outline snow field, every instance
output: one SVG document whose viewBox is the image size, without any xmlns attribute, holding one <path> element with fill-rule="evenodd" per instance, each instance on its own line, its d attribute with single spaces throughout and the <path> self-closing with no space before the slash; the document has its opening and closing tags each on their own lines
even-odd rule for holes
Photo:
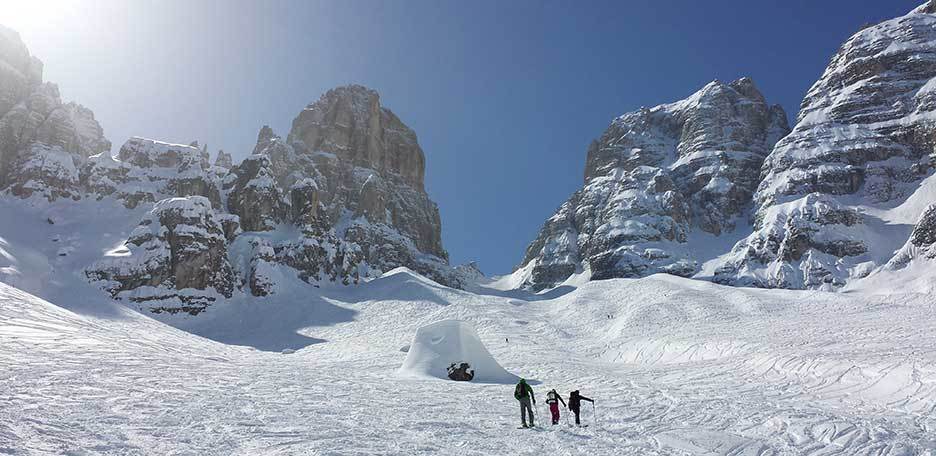
<svg viewBox="0 0 936 456">
<path fill-rule="evenodd" d="M 682 454 L 767 455 L 771 454 L 932 455 L 936 446 L 936 354 L 932 303 L 927 295 L 872 295 L 729 288 L 670 276 L 593 282 L 561 296 L 524 295 L 479 287 L 478 294 L 448 289 L 402 269 L 362 286 L 321 290 L 318 304 L 271 302 L 264 303 L 267 315 L 256 319 L 262 330 L 245 336 L 242 342 L 265 350 L 215 342 L 171 327 L 117 306 L 91 313 L 88 304 L 74 313 L 0 284 L 0 430 L 0 453 L 21 454 L 534 454 Z M 419 327 L 450 318 L 469 322 L 492 355 L 509 371 L 536 381 L 538 430 L 517 430 L 519 409 L 510 386 L 429 379 L 402 379 L 395 374 L 408 354 L 401 352 Z M 575 388 L 596 400 L 597 424 L 590 404 L 583 404 L 583 419 L 589 428 L 546 425 L 545 393 L 552 387 L 566 395 Z M 174 322 L 190 331 L 216 337 L 235 314 L 259 308 L 213 309 L 213 318 Z M 300 326 L 269 323 L 297 318 L 297 309 L 318 312 Z M 294 354 L 282 355 L 277 344 L 299 349 Z M 237 342 L 229 331 L 226 342 Z"/>
</svg>

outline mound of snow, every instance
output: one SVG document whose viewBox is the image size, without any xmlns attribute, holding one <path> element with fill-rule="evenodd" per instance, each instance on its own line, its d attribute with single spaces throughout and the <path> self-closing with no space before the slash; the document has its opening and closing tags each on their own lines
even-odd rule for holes
<svg viewBox="0 0 936 456">
<path fill-rule="evenodd" d="M 448 367 L 453 363 L 467 362 L 474 371 L 472 382 L 487 383 L 514 383 L 520 378 L 508 372 L 499 364 L 485 347 L 472 326 L 465 322 L 456 320 L 446 320 L 421 327 L 417 330 L 405 360 L 399 371 L 400 376 L 417 378 L 434 377 L 448 380 Z"/>
</svg>

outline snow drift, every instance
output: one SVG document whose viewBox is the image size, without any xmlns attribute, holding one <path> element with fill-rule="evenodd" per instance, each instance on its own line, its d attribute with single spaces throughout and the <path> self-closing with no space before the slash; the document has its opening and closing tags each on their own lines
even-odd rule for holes
<svg viewBox="0 0 936 456">
<path fill-rule="evenodd" d="M 405 360 L 399 371 L 400 375 L 406 377 L 434 377 L 448 380 L 448 367 L 453 363 L 467 362 L 475 373 L 472 382 L 491 383 L 513 383 L 520 378 L 505 370 L 488 351 L 471 325 L 465 322 L 456 320 L 446 320 L 420 327 L 416 332 Z"/>
</svg>

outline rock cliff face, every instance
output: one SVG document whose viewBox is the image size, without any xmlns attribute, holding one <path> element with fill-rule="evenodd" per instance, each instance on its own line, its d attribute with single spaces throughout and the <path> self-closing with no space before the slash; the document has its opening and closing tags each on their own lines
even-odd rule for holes
<svg viewBox="0 0 936 456">
<path fill-rule="evenodd" d="M 769 106 L 750 79 L 745 78 L 730 83 L 712 82 L 685 100 L 625 114 L 614 120 L 602 136 L 588 147 L 584 188 L 575 193 L 545 224 L 536 239 L 528 248 L 518 273 L 525 275 L 525 285 L 537 289 L 554 286 L 576 272 L 589 270 L 592 278 L 640 277 L 661 271 L 689 277 L 699 270 L 699 260 L 686 248 L 690 233 L 697 231 L 716 236 L 733 231 L 743 215 L 758 184 L 757 177 L 763 161 L 776 141 L 789 131 L 785 114 L 779 106 Z"/>
<path fill-rule="evenodd" d="M 93 156 L 86 160 L 82 168 L 81 178 L 89 197 L 100 198 L 113 197 L 119 200 L 128 208 L 133 208 L 142 203 L 152 203 L 168 197 L 205 196 L 216 208 L 221 206 L 221 174 L 227 170 L 210 167 L 207 159 L 197 147 L 162 142 L 149 139 L 135 137 L 130 139 L 121 147 L 117 157 L 113 157 L 107 152 Z"/>
<path fill-rule="evenodd" d="M 329 281 L 348 285 L 403 265 L 445 284 L 460 287 L 465 277 L 447 264 L 447 255 L 442 247 L 439 211 L 423 189 L 424 157 L 413 132 L 379 102 L 378 93 L 357 85 L 333 89 L 298 115 L 286 141 L 265 126 L 261 129 L 252 155 L 235 165 L 226 154 L 219 153 L 214 166 L 209 165 L 208 150 L 138 138 L 129 139 L 115 159 L 104 154 L 88 158 L 80 177 L 88 196 L 114 196 L 128 207 L 156 202 L 156 208 L 185 196 L 200 208 L 209 207 L 210 217 L 197 223 L 199 235 L 210 232 L 212 237 L 199 240 L 212 264 L 223 264 L 214 255 L 220 249 L 231 264 L 222 269 L 233 271 L 233 288 L 258 297 L 276 294 L 280 284 L 292 275 L 313 285 Z M 159 275 L 144 267 L 127 267 L 133 258 L 156 248 L 130 249 L 130 258 L 105 259 L 86 271 L 90 278 L 120 285 L 107 285 L 115 297 L 130 296 L 138 302 L 160 302 L 154 311 L 172 311 L 163 304 L 166 300 L 188 298 L 184 311 L 197 314 L 212 300 L 197 294 L 197 307 L 190 295 L 172 294 L 139 278 L 170 276 L 158 282 L 175 289 L 192 283 L 215 290 L 222 296 L 230 296 L 229 275 L 192 281 L 190 270 L 161 266 Z M 171 231 L 165 217 L 149 216 L 140 223 Z M 127 245 L 141 245 L 148 241 L 168 245 L 171 240 L 142 241 L 132 236 Z"/>
<path fill-rule="evenodd" d="M 936 134 L 936 20 L 932 1 L 907 15 L 863 29 L 842 45 L 821 77 L 805 95 L 794 131 L 780 142 L 763 164 L 763 176 L 753 200 L 757 206 L 754 233 L 737 245 L 720 266 L 713 278 L 720 283 L 789 288 L 837 288 L 886 261 L 895 246 L 880 247 L 892 237 L 873 214 L 903 202 L 931 171 Z"/>
<path fill-rule="evenodd" d="M 228 202 L 231 211 L 239 215 L 244 225 L 257 214 L 268 228 L 284 221 L 301 227 L 302 236 L 274 246 L 281 260 L 299 270 L 304 278 L 323 279 L 327 277 L 353 283 L 362 277 L 404 265 L 446 285 L 462 286 L 459 277 L 447 264 L 447 252 L 442 248 L 440 215 L 436 204 L 430 200 L 423 187 L 425 158 L 414 133 L 389 110 L 381 107 L 378 93 L 361 86 L 347 86 L 331 90 L 296 116 L 286 141 L 266 126 L 260 130 L 252 158 L 244 161 L 263 160 L 262 177 L 257 183 L 270 195 L 248 198 L 263 207 L 242 212 L 236 184 Z M 283 201 L 281 206 L 274 205 L 274 200 Z M 335 253 L 322 256 L 323 251 Z"/>
<path fill-rule="evenodd" d="M 115 297 L 157 312 L 198 314 L 217 301 L 241 293 L 261 297 L 277 293 L 281 283 L 295 276 L 311 284 L 334 282 L 350 285 L 403 265 L 448 285 L 461 286 L 465 276 L 449 266 L 441 238 L 439 210 L 424 191 L 425 158 L 413 131 L 381 104 L 377 93 L 360 85 L 335 88 L 300 112 L 285 141 L 268 127 L 261 128 L 253 154 L 236 164 L 230 155 L 219 151 L 212 166 L 206 146 L 173 144 L 135 136 L 124 143 L 115 157 L 91 111 L 76 104 L 62 102 L 56 85 L 42 82 L 42 64 L 30 54 L 15 32 L 0 27 L 0 192 L 37 202 L 80 199 L 113 200 L 129 209 L 140 208 L 149 210 L 121 249 L 84 268 L 86 277 L 99 283 Z"/>
<path fill-rule="evenodd" d="M 106 283 L 105 287 L 115 298 L 128 300 L 155 313 L 187 313 L 195 316 L 217 300 L 231 297 L 237 284 L 233 271 L 227 257 L 227 244 L 221 219 L 215 212 L 209 200 L 201 195 L 185 198 L 171 198 L 159 200 L 125 242 L 126 250 L 118 251 L 89 268 L 89 277 Z"/>
<path fill-rule="evenodd" d="M 103 131 L 90 110 L 73 103 L 63 103 L 56 85 L 42 82 L 42 63 L 30 54 L 16 32 L 0 25 L 0 189 L 9 188 L 14 195 L 28 197 L 36 194 L 51 199 L 76 196 L 73 179 L 77 176 L 76 169 L 86 157 L 111 149 L 111 145 L 103 135 Z"/>
</svg>

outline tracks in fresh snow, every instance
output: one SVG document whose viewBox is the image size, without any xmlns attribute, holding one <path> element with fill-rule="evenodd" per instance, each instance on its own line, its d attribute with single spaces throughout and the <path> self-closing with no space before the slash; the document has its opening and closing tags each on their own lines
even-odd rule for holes
<svg viewBox="0 0 936 456">
<path fill-rule="evenodd" d="M 324 300 L 354 312 L 354 320 L 304 328 L 302 334 L 328 341 L 285 355 L 219 344 L 171 328 L 129 312 L 110 311 L 108 319 L 79 316 L 0 284 L 0 454 L 61 454 L 82 448 L 87 454 L 457 454 L 662 455 L 699 454 L 742 455 L 924 455 L 936 451 L 934 409 L 936 399 L 935 306 L 918 297 L 893 298 L 733 289 L 667 277 L 593 283 L 563 297 L 538 301 L 479 295 L 442 288 L 412 276 L 397 276 L 343 292 L 327 291 Z M 419 326 L 446 318 L 470 320 L 493 355 L 510 371 L 537 380 L 539 431 L 515 430 L 519 411 L 510 386 L 398 379 L 393 375 L 406 354 L 399 352 Z M 565 394 L 576 388 L 596 400 L 597 426 L 590 403 L 583 406 L 583 420 L 590 428 L 550 427 L 543 402 L 546 390 L 553 387 Z"/>
</svg>

